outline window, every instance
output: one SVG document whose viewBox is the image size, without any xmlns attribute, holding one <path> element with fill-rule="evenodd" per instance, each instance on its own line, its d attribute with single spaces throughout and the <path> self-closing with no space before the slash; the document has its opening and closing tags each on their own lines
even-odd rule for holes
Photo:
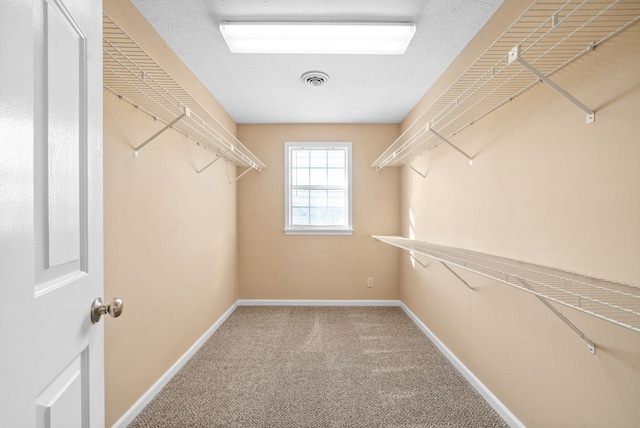
<svg viewBox="0 0 640 428">
<path fill-rule="evenodd" d="M 352 234 L 351 191 L 351 143 L 297 143 L 287 142 L 285 146 L 285 234 L 337 234 L 348 235 Z"/>
</svg>

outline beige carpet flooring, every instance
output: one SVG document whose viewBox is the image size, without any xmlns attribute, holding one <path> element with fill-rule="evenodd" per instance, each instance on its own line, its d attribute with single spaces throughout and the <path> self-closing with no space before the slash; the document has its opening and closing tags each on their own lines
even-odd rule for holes
<svg viewBox="0 0 640 428">
<path fill-rule="evenodd" d="M 223 324 L 204 345 L 135 419 L 130 427 L 390 427 L 503 427 L 508 426 L 446 359 L 399 307 L 256 307 L 240 306 Z"/>
</svg>

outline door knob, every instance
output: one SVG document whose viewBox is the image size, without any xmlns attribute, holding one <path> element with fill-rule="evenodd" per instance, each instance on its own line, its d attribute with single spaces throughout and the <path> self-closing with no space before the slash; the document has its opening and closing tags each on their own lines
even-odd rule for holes
<svg viewBox="0 0 640 428">
<path fill-rule="evenodd" d="M 102 299 L 98 297 L 92 302 L 91 309 L 91 319 L 92 323 L 96 323 L 101 320 L 102 315 L 108 314 L 112 317 L 116 317 L 120 316 L 123 310 L 123 303 L 122 299 L 118 298 L 114 298 L 109 304 L 105 304 Z"/>
</svg>

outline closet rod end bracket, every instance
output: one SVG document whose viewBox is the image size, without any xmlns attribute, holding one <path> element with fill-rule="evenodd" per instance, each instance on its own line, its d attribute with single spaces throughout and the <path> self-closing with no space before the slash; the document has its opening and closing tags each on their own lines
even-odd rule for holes
<svg viewBox="0 0 640 428">
<path fill-rule="evenodd" d="M 520 56 L 520 45 L 518 44 L 513 47 L 513 48 L 509 50 L 508 55 L 508 64 L 510 64 L 514 61 L 518 59 Z"/>
<path fill-rule="evenodd" d="M 588 343 L 588 350 L 590 353 L 595 355 L 596 353 L 596 349 L 595 344 L 591 343 Z"/>
<path fill-rule="evenodd" d="M 595 122 L 595 112 L 590 112 L 592 113 L 587 113 L 586 118 L 586 124 L 590 124 Z"/>
<path fill-rule="evenodd" d="M 137 158 L 139 157 L 139 153 L 138 150 L 133 150 L 133 155 L 136 159 Z"/>
</svg>

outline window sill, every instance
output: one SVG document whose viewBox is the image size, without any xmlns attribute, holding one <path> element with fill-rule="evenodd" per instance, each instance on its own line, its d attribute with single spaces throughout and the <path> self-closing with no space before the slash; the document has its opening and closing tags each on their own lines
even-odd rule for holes
<svg viewBox="0 0 640 428">
<path fill-rule="evenodd" d="M 283 232 L 287 235 L 353 235 L 353 229 L 340 229 L 318 228 L 285 228 Z"/>
</svg>

